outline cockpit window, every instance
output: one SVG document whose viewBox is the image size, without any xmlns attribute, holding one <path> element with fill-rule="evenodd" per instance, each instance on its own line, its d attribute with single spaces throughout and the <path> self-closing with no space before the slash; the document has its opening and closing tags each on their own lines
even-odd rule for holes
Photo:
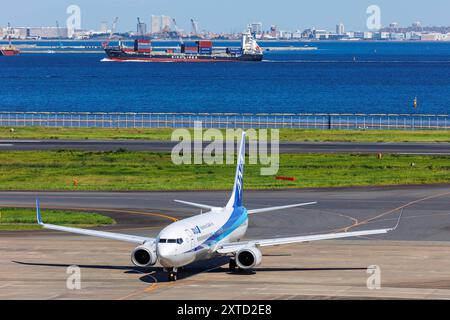
<svg viewBox="0 0 450 320">
<path fill-rule="evenodd" d="M 166 239 L 160 238 L 159 241 L 159 243 L 174 243 L 181 244 L 183 243 L 183 239 L 182 238 L 174 239 Z"/>
</svg>

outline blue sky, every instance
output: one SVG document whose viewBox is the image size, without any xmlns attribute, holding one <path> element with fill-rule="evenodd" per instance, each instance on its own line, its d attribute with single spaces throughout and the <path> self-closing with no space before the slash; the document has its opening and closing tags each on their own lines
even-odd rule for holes
<svg viewBox="0 0 450 320">
<path fill-rule="evenodd" d="M 412 21 L 421 21 L 423 25 L 450 25 L 450 0 L 430 0 L 426 1 L 410 0 L 326 0 L 322 1 L 286 0 L 161 0 L 41 0 L 37 1 L 27 0 L 15 0 L 11 1 L 2 1 L 0 16 L 0 25 L 6 25 L 9 21 L 15 26 L 28 26 L 55 25 L 57 19 L 63 26 L 67 18 L 66 9 L 71 4 L 78 4 L 82 11 L 82 27 L 86 29 L 99 29 L 101 20 L 111 22 L 116 15 L 120 17 L 118 31 L 135 30 L 137 16 L 149 24 L 151 14 L 176 17 L 179 27 L 189 30 L 190 25 L 188 20 L 192 17 L 199 21 L 200 28 L 218 32 L 223 31 L 227 32 L 243 30 L 248 23 L 260 21 L 266 30 L 272 24 L 278 25 L 280 29 L 289 30 L 303 29 L 309 27 L 313 27 L 334 30 L 336 23 L 341 21 L 345 23 L 347 30 L 366 30 L 366 8 L 370 5 L 375 4 L 380 6 L 382 15 L 382 24 L 386 25 L 394 21 L 404 25 L 410 25 Z"/>
</svg>

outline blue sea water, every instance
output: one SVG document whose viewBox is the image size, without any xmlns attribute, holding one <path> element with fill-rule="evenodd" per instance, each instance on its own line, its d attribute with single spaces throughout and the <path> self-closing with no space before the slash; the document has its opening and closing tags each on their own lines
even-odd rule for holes
<svg viewBox="0 0 450 320">
<path fill-rule="evenodd" d="M 126 63 L 102 62 L 104 54 L 63 54 L 25 53 L 15 57 L 0 57 L 0 111 L 71 111 L 94 112 L 198 112 L 293 113 L 413 113 L 450 114 L 450 43 L 412 42 L 312 42 L 299 45 L 315 46 L 319 50 L 309 51 L 268 51 L 262 63 Z M 299 43 L 269 43 L 264 46 L 298 46 Z M 417 96 L 418 108 L 414 112 L 413 101 Z"/>
</svg>

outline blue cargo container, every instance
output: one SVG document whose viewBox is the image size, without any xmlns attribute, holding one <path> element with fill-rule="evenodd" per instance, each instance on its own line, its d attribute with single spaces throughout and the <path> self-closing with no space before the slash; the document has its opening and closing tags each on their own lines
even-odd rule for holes
<svg viewBox="0 0 450 320">
<path fill-rule="evenodd" d="M 227 48 L 227 50 L 226 50 L 228 54 L 234 54 L 239 55 L 237 54 L 242 54 L 242 48 Z"/>
</svg>

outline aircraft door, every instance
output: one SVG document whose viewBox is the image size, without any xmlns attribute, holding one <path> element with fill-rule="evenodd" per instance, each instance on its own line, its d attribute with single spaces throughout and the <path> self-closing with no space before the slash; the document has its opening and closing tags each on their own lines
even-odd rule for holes
<svg viewBox="0 0 450 320">
<path fill-rule="evenodd" d="M 187 240 L 189 244 L 190 247 L 193 248 L 195 247 L 195 238 L 194 233 L 189 229 L 184 230 L 186 231 L 187 235 Z"/>
</svg>

